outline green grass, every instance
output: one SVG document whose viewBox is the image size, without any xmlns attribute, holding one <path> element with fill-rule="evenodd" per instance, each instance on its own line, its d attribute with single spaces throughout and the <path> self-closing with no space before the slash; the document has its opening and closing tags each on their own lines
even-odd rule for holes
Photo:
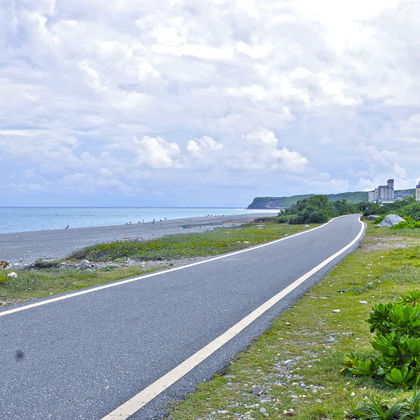
<svg viewBox="0 0 420 420">
<path fill-rule="evenodd" d="M 378 302 L 387 302 L 395 299 L 404 292 L 420 288 L 420 240 L 409 232 L 398 231 L 398 235 L 388 228 L 375 228 L 370 224 L 361 247 L 336 266 L 320 283 L 313 287 L 293 307 L 282 314 L 269 329 L 246 350 L 239 354 L 231 366 L 212 380 L 201 385 L 183 401 L 176 403 L 170 414 L 171 419 L 235 418 L 235 413 L 249 419 L 268 418 L 258 410 L 263 407 L 270 418 L 289 418 L 283 411 L 294 409 L 294 419 L 345 419 L 344 410 L 354 407 L 370 395 L 381 400 L 407 397 L 413 394 L 400 389 L 390 388 L 374 382 L 371 378 L 356 377 L 340 373 L 343 356 L 354 350 L 371 352 L 369 326 L 364 320 L 368 317 L 371 307 Z M 263 392 L 260 397 L 251 393 L 254 385 L 260 386 Z M 332 311 L 340 308 L 339 314 Z"/>
<path fill-rule="evenodd" d="M 215 255 L 237 250 L 283 237 L 306 229 L 304 226 L 294 226 L 276 223 L 274 219 L 267 219 L 261 224 L 253 223 L 237 228 L 227 228 L 205 233 L 173 235 L 146 241 L 122 241 L 95 245 L 80 250 L 73 253 L 69 258 L 80 259 L 86 258 L 91 261 L 110 261 L 122 258 L 132 258 L 138 260 L 155 260 L 185 258 Z"/>
<path fill-rule="evenodd" d="M 50 268 L 41 270 L 23 269 L 4 270 L 0 271 L 0 300 L 5 301 L 12 301 L 16 299 L 23 299 L 40 298 L 71 291 L 100 284 L 114 281 L 133 276 L 144 274 L 157 269 L 152 269 L 146 270 L 141 267 L 126 267 L 122 268 L 114 267 L 105 267 L 101 269 L 89 271 L 80 270 L 72 268 Z M 9 279 L 6 275 L 12 271 L 17 272 L 17 278 Z"/>
<path fill-rule="evenodd" d="M 259 223 L 250 224 L 239 227 L 222 229 L 207 233 L 176 235 L 143 242 L 135 241 L 127 241 L 96 245 L 77 252 L 71 257 L 87 258 L 92 261 L 103 261 L 118 260 L 122 263 L 127 257 L 139 260 L 161 260 L 214 255 L 236 250 L 283 237 L 305 229 L 303 226 L 291 226 L 279 224 L 271 219 L 261 219 Z M 39 262 L 36 269 L 32 268 L 5 270 L 0 270 L 0 302 L 7 303 L 14 303 L 18 300 L 44 297 L 67 292 L 82 288 L 110 282 L 166 268 L 162 266 L 146 269 L 139 266 L 135 267 L 106 267 L 94 270 L 82 270 L 67 267 L 63 268 L 56 262 Z M 13 271 L 17 273 L 17 278 L 8 278 L 7 274 Z"/>
<path fill-rule="evenodd" d="M 409 237 L 420 238 L 420 229 L 412 229 L 408 228 L 404 229 L 391 229 L 387 227 L 374 227 L 374 225 L 369 225 L 370 230 L 374 229 L 378 232 L 375 233 L 376 236 L 389 236 L 402 237 L 400 236 Z"/>
</svg>

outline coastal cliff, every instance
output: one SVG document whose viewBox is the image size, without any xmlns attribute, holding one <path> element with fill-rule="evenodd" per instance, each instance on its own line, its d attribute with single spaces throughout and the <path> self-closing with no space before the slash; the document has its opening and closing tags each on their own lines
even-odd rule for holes
<svg viewBox="0 0 420 420">
<path fill-rule="evenodd" d="M 287 208 L 297 203 L 297 201 L 311 197 L 316 194 L 307 194 L 305 195 L 296 195 L 285 197 L 255 197 L 252 202 L 247 208 L 250 209 L 276 209 Z M 368 199 L 368 192 L 357 191 L 355 192 L 349 192 L 333 194 L 327 194 L 329 201 L 336 201 L 345 199 L 351 203 L 357 203 L 369 200 Z M 396 190 L 395 193 L 409 193 L 414 196 L 415 191 L 413 188 L 408 190 Z"/>
</svg>

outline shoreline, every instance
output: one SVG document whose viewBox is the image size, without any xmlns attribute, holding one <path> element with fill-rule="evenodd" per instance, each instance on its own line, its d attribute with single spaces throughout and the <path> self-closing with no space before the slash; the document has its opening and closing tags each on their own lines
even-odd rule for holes
<svg viewBox="0 0 420 420">
<path fill-rule="evenodd" d="M 221 227 L 242 224 L 263 217 L 275 217 L 273 213 L 260 213 L 255 213 L 235 215 L 193 217 L 158 221 L 154 223 L 150 222 L 135 224 L 77 228 L 4 233 L 0 233 L 0 260 L 4 260 L 16 265 L 27 265 L 39 259 L 59 259 L 65 257 L 75 250 L 98 243 L 128 240 L 146 240 L 174 234 L 206 232 Z"/>
</svg>

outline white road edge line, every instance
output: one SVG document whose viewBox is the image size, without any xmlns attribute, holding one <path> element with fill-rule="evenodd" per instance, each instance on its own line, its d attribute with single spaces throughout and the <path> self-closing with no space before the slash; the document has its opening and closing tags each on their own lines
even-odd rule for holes
<svg viewBox="0 0 420 420">
<path fill-rule="evenodd" d="M 238 334 L 264 313 L 313 275 L 351 247 L 360 239 L 365 228 L 365 224 L 359 220 L 361 224 L 361 228 L 358 234 L 350 243 L 299 278 L 245 317 L 221 335 L 191 356 L 179 365 L 160 378 L 110 413 L 101 419 L 103 420 L 126 419 L 135 413 L 161 393 L 185 375 Z"/>
<path fill-rule="evenodd" d="M 325 226 L 337 218 L 333 218 L 328 222 L 320 226 L 279 239 L 252 247 L 229 253 L 201 261 L 178 267 L 136 277 L 125 280 L 119 281 L 77 292 L 71 293 L 57 297 L 44 300 L 30 304 L 21 306 L 8 310 L 0 311 L 0 317 L 12 314 L 44 305 L 91 293 L 109 288 L 115 287 L 134 282 L 140 280 L 165 274 L 172 272 L 207 263 L 217 260 L 227 258 L 239 254 L 275 244 L 282 241 L 302 235 L 307 233 L 312 232 Z"/>
</svg>

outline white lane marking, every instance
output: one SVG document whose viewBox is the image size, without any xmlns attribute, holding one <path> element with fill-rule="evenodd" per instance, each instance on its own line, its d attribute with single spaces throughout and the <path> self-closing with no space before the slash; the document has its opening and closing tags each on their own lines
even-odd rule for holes
<svg viewBox="0 0 420 420">
<path fill-rule="evenodd" d="M 60 301 L 106 289 L 119 286 L 140 280 L 161 275 L 199 265 L 226 258 L 246 252 L 275 244 L 282 241 L 296 237 L 321 228 L 327 225 L 337 218 L 335 218 L 320 226 L 282 238 L 252 247 L 229 253 L 201 261 L 178 267 L 132 278 L 125 280 L 119 281 L 96 287 L 68 294 L 22 306 L 0 312 L 0 317 L 41 306 Z"/>
<path fill-rule="evenodd" d="M 306 273 L 256 309 L 228 330 L 173 369 L 150 385 L 113 411 L 101 419 L 103 420 L 122 419 L 126 419 L 132 415 L 177 381 L 229 341 L 264 313 L 304 282 L 313 275 L 351 247 L 359 240 L 363 233 L 365 226 L 360 220 L 361 228 L 358 234 L 350 243 Z"/>
</svg>

